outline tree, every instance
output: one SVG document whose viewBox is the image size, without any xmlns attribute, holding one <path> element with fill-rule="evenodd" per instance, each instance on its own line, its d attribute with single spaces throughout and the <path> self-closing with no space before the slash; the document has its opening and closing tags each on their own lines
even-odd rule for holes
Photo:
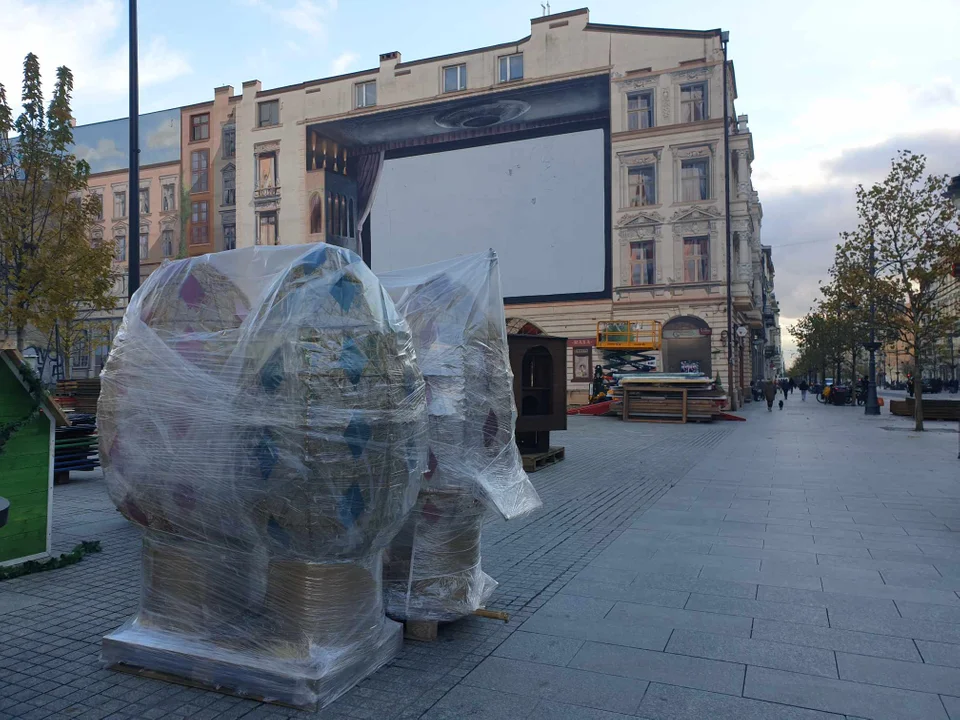
<svg viewBox="0 0 960 720">
<path fill-rule="evenodd" d="M 956 308 L 945 302 L 953 263 L 960 262 L 960 233 L 958 229 L 958 211 L 947 196 L 948 176 L 925 175 L 926 158 L 902 150 L 893 160 L 888 177 L 868 189 L 858 185 L 856 196 L 859 224 L 854 232 L 842 233 L 835 264 L 836 276 L 842 276 L 849 292 L 864 299 L 863 303 L 876 302 L 879 335 L 893 333 L 902 341 L 914 367 L 915 424 L 917 431 L 923 431 L 922 374 L 932 348 L 940 338 L 954 332 L 959 317 Z"/>
<path fill-rule="evenodd" d="M 23 350 L 26 329 L 32 325 L 46 333 L 56 322 L 76 319 L 78 308 L 107 309 L 115 305 L 111 296 L 113 248 L 106 244 L 92 245 L 88 239 L 99 210 L 99 199 L 92 195 L 84 197 L 90 170 L 86 162 L 77 160 L 71 152 L 73 141 L 70 102 L 74 79 L 68 67 L 59 67 L 50 106 L 44 110 L 39 61 L 31 52 L 23 64 L 22 112 L 14 122 L 4 87 L 0 83 L 0 330 L 5 338 L 15 336 L 18 349 Z"/>
</svg>

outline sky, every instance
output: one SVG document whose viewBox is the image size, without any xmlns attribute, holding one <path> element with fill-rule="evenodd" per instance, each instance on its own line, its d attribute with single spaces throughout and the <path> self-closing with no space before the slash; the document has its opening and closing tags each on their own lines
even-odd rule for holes
<svg viewBox="0 0 960 720">
<path fill-rule="evenodd" d="M 748 114 L 755 152 L 753 181 L 763 206 L 762 242 L 772 246 L 783 330 L 809 309 L 831 262 L 839 232 L 855 228 L 854 188 L 881 178 L 897 148 L 926 153 L 932 172 L 960 174 L 960 0 L 914 0 L 906 5 L 888 0 L 808 0 L 802 4 L 761 0 L 686 0 L 676 3 L 596 0 L 589 5 L 591 22 L 658 27 L 728 30 L 738 89 L 737 113 Z M 141 0 L 139 4 L 140 112 L 156 111 L 209 99 L 214 87 L 258 78 L 266 88 L 377 66 L 380 53 L 397 50 L 410 60 L 519 39 L 529 34 L 529 20 L 542 14 L 540 1 L 486 0 L 482 3 L 455 3 L 426 0 L 410 3 L 364 0 Z M 127 3 L 120 0 L 0 0 L 0 77 L 13 101 L 18 97 L 23 56 L 32 51 L 39 56 L 46 80 L 52 80 L 57 65 L 66 64 L 75 73 L 74 114 L 81 125 L 127 115 Z M 582 6 L 555 0 L 553 14 Z M 792 342 L 785 331 L 784 349 L 790 354 Z"/>
</svg>

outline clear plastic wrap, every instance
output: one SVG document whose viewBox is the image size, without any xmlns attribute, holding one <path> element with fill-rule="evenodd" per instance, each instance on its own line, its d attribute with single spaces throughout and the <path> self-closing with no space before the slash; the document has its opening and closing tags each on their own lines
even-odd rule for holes
<svg viewBox="0 0 960 720">
<path fill-rule="evenodd" d="M 539 496 L 523 469 L 514 436 L 516 414 L 497 257 L 493 250 L 428 266 L 383 274 L 380 279 L 410 326 L 417 357 L 426 383 L 428 427 L 428 463 L 417 505 L 385 555 L 384 588 L 389 616 L 412 620 L 449 621 L 468 615 L 484 603 L 496 587 L 496 582 L 481 570 L 480 543 L 485 511 L 489 507 L 508 519 L 519 517 L 541 506 Z"/>
<path fill-rule="evenodd" d="M 103 661 L 145 667 L 232 689 L 239 693 L 300 705 L 326 705 L 400 651 L 400 627 L 383 616 L 382 554 L 416 502 L 426 455 L 425 386 L 416 362 L 409 329 L 372 272 L 352 252 L 324 244 L 246 249 L 167 263 L 149 278 L 130 303 L 103 373 L 98 422 L 104 470 L 110 497 L 125 516 L 144 528 L 142 599 L 137 616 L 103 639 Z"/>
</svg>

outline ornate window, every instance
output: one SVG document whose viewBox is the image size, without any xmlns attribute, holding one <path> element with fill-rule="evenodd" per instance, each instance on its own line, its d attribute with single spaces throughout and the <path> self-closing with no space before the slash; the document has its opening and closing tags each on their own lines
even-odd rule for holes
<svg viewBox="0 0 960 720">
<path fill-rule="evenodd" d="M 232 250 L 236 248 L 236 228 L 235 224 L 223 224 L 223 234 L 224 250 Z"/>
<path fill-rule="evenodd" d="M 235 157 L 236 151 L 236 127 L 234 123 L 223 126 L 221 147 L 222 149 L 222 157 L 226 159 Z"/>
<path fill-rule="evenodd" d="M 628 206 L 635 207 L 657 204 L 656 181 L 656 165 L 642 165 L 628 168 Z"/>
<path fill-rule="evenodd" d="M 683 264 L 684 282 L 694 283 L 708 281 L 710 277 L 709 272 L 710 267 L 709 260 L 709 238 L 705 236 L 683 238 Z"/>
<path fill-rule="evenodd" d="M 141 228 L 139 235 L 139 257 L 141 262 L 148 260 L 149 250 L 149 228 Z"/>
<path fill-rule="evenodd" d="M 176 182 L 171 180 L 172 181 L 165 181 L 161 186 L 161 212 L 171 212 L 175 211 L 177 207 L 176 196 Z"/>
<path fill-rule="evenodd" d="M 645 240 L 630 243 L 631 285 L 637 286 L 642 285 L 651 285 L 655 283 L 655 240 Z"/>
<path fill-rule="evenodd" d="M 681 201 L 695 201 L 706 200 L 710 198 L 709 170 L 710 166 L 708 158 L 681 160 Z"/>
<path fill-rule="evenodd" d="M 113 218 L 119 218 L 126 217 L 126 191 L 114 191 L 114 207 Z"/>
<path fill-rule="evenodd" d="M 163 257 L 168 258 L 174 256 L 173 235 L 173 229 L 167 228 L 161 232 L 161 241 Z"/>
<path fill-rule="evenodd" d="M 229 164 L 222 169 L 222 205 L 227 206 L 234 206 L 236 203 L 236 172 L 235 165 Z"/>
<path fill-rule="evenodd" d="M 150 202 L 149 187 L 141 187 L 139 190 L 139 211 L 141 215 L 148 214 L 150 213 Z"/>
<path fill-rule="evenodd" d="M 654 105 L 654 94 L 652 90 L 644 92 L 633 93 L 627 94 L 627 130 L 636 130 L 654 127 L 655 118 Z"/>
<path fill-rule="evenodd" d="M 259 214 L 258 223 L 258 231 L 257 244 L 262 245 L 278 245 L 277 222 L 277 214 L 274 210 L 273 212 L 263 212 Z"/>
<path fill-rule="evenodd" d="M 680 118 L 683 123 L 705 120 L 709 118 L 707 103 L 707 88 L 706 83 L 700 82 L 681 86 L 681 114 Z"/>
<path fill-rule="evenodd" d="M 115 236 L 115 261 L 122 262 L 126 261 L 126 249 L 127 249 L 125 233 L 123 230 L 117 230 Z"/>
</svg>

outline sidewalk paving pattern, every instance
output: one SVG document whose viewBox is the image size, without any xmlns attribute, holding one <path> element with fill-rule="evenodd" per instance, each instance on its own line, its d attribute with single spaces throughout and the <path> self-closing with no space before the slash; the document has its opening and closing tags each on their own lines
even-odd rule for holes
<svg viewBox="0 0 960 720">
<path fill-rule="evenodd" d="M 475 720 L 855 720 L 960 720 L 960 473 L 955 426 L 932 422 L 928 434 L 914 434 L 908 421 L 887 415 L 866 419 L 859 408 L 829 408 L 793 395 L 782 412 L 754 405 L 744 409 L 749 422 L 686 426 L 627 424 L 608 418 L 571 418 L 570 429 L 554 439 L 567 447 L 567 460 L 532 476 L 545 502 L 542 512 L 513 523 L 490 521 L 484 531 L 484 568 L 501 583 L 489 606 L 512 614 L 508 624 L 473 617 L 441 628 L 438 642 L 407 642 L 400 657 L 317 715 L 111 671 L 99 666 L 99 639 L 134 613 L 139 595 L 139 534 L 113 509 L 97 474 L 84 475 L 55 491 L 55 550 L 68 549 L 81 539 L 101 539 L 104 550 L 76 566 L 0 583 L 0 718 L 189 718 L 197 720 L 273 718 Z"/>
</svg>

